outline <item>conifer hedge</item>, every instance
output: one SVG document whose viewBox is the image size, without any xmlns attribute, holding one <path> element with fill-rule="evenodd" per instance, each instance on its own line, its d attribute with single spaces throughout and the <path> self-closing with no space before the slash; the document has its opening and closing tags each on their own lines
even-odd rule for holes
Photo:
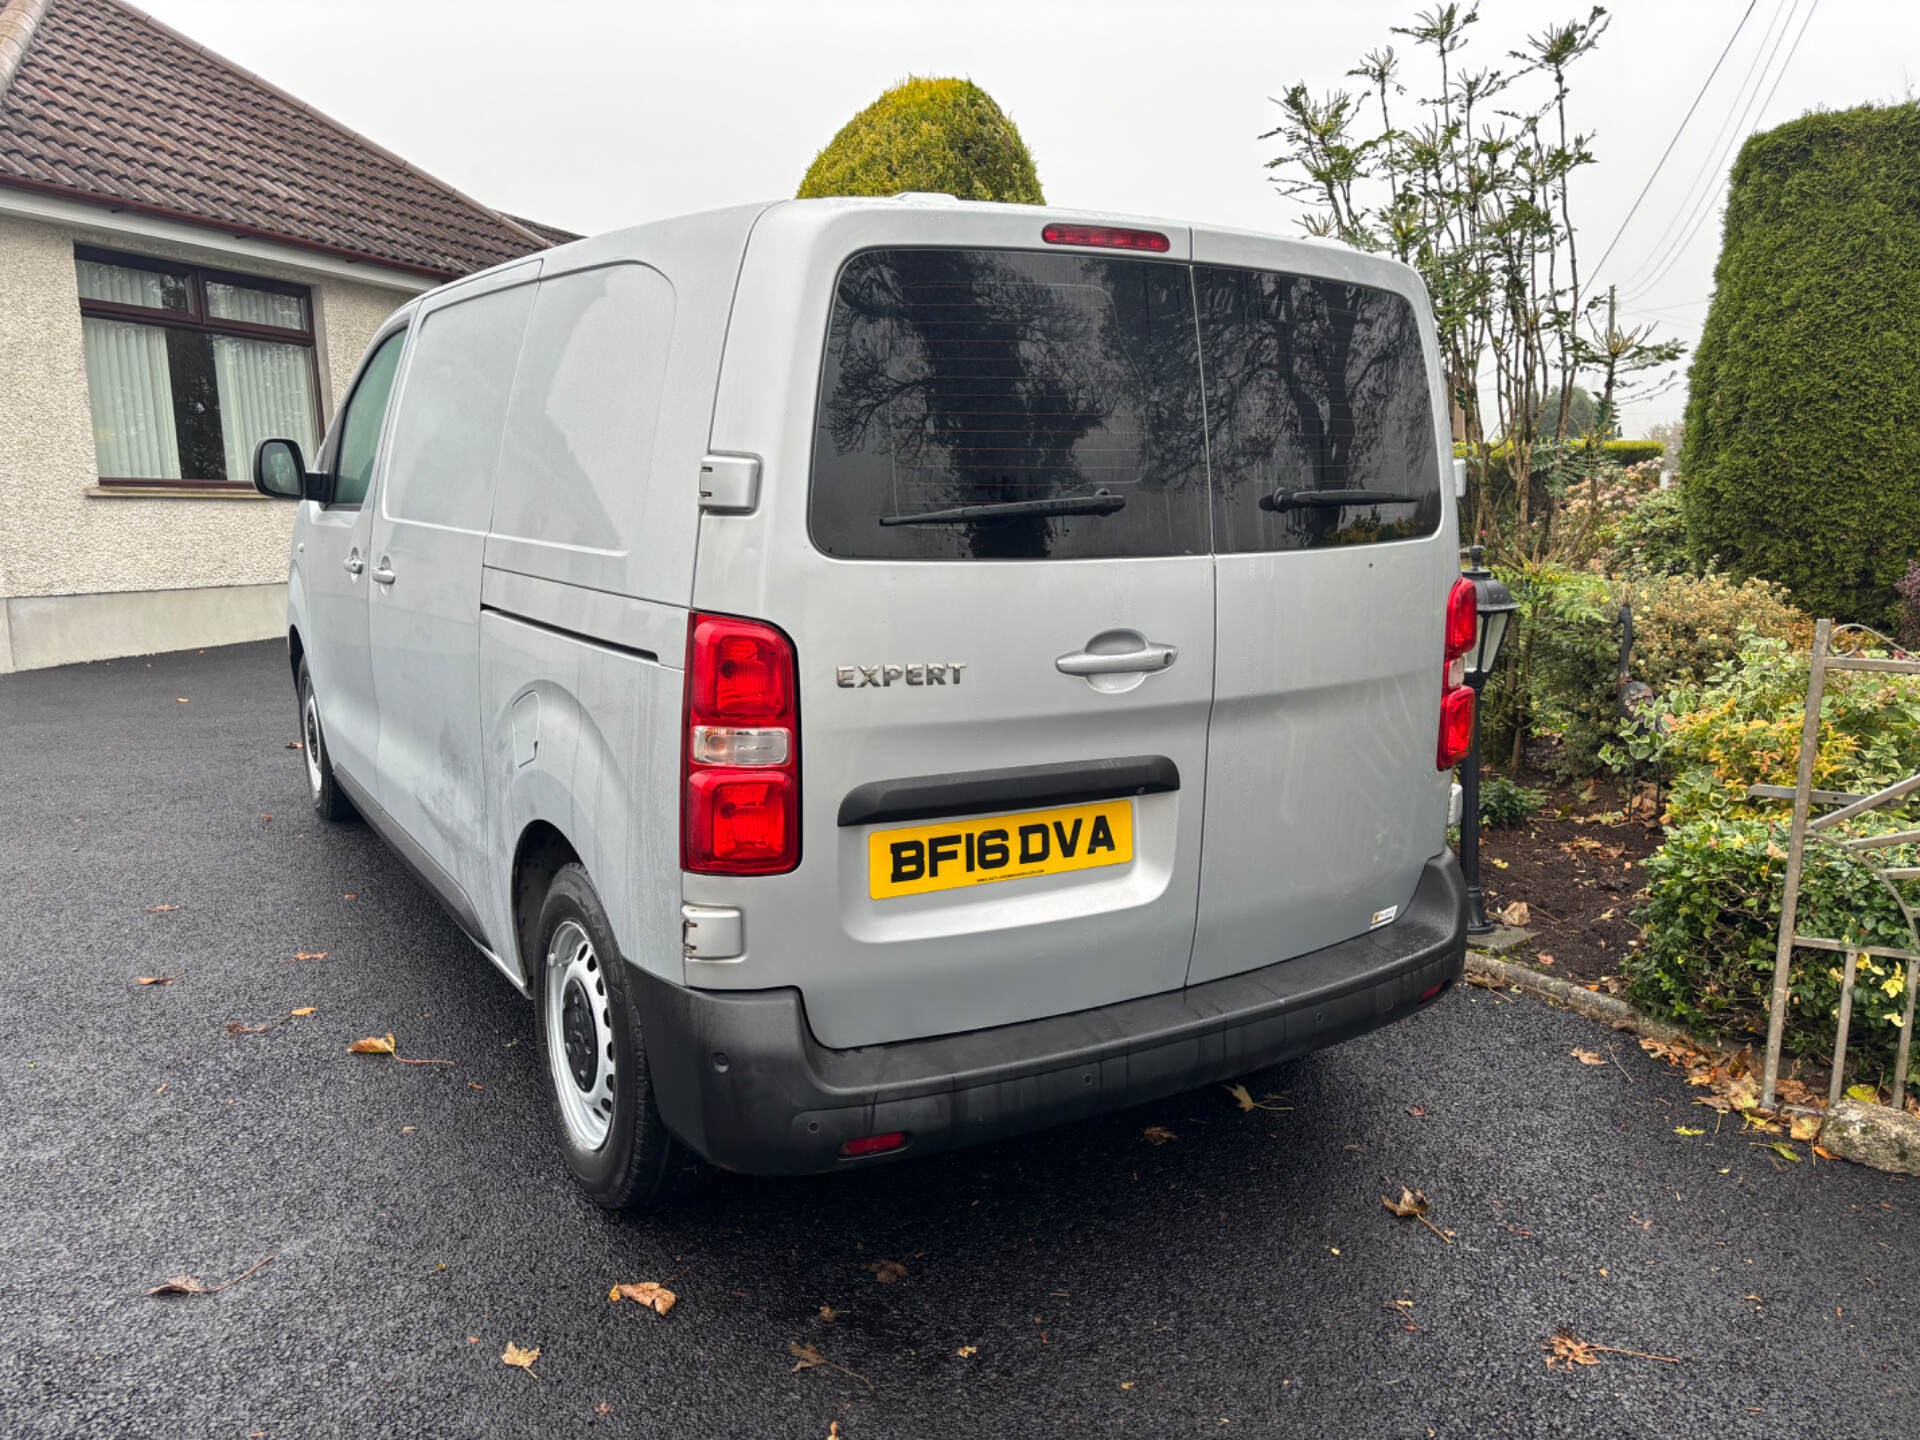
<svg viewBox="0 0 1920 1440">
<path fill-rule="evenodd" d="M 1682 470 L 1688 542 L 1700 562 L 1717 557 L 1725 569 L 1785 583 L 1803 609 L 1845 620 L 1884 623 L 1895 610 L 1894 584 L 1920 550 L 1920 105 L 1908 103 L 1811 114 L 1748 139 L 1732 171 L 1714 298 L 1691 370 Z"/>
<path fill-rule="evenodd" d="M 943 192 L 964 199 L 1039 204 L 1045 203 L 1031 156 L 1013 123 L 985 91 L 965 80 L 911 77 L 888 91 L 846 124 L 812 162 L 796 197 L 892 195 L 907 191 Z"/>
</svg>

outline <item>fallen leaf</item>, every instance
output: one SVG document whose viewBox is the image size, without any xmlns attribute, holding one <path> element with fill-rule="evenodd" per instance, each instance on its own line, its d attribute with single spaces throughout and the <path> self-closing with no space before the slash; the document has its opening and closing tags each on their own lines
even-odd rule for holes
<svg viewBox="0 0 1920 1440">
<path fill-rule="evenodd" d="M 1706 1133 L 1704 1129 L 1682 1126 L 1675 1126 L 1674 1133 L 1684 1136 L 1700 1136 Z"/>
<path fill-rule="evenodd" d="M 164 1092 L 170 1082 L 163 1082 L 157 1089 L 155 1093 L 159 1094 Z"/>
<path fill-rule="evenodd" d="M 1811 1147 L 1814 1154 L 1818 1155 L 1822 1159 L 1832 1160 L 1837 1158 L 1823 1146 L 1816 1144 Z"/>
<path fill-rule="evenodd" d="M 1423 1192 L 1403 1186 L 1398 1202 L 1385 1196 L 1381 1197 L 1382 1205 L 1397 1217 L 1418 1219 L 1448 1244 L 1453 1243 L 1448 1235 L 1436 1228 L 1428 1217 L 1430 1204 Z"/>
<path fill-rule="evenodd" d="M 677 1300 L 675 1293 L 654 1282 L 640 1282 L 615 1285 L 609 1294 L 610 1301 L 616 1302 L 622 1299 L 634 1301 L 653 1310 L 662 1317 L 673 1307 Z"/>
<path fill-rule="evenodd" d="M 284 748 L 292 750 L 298 750 L 303 749 L 302 742 L 296 741 L 287 742 Z"/>
<path fill-rule="evenodd" d="M 1581 1048 L 1575 1048 L 1570 1053 L 1572 1057 L 1577 1059 L 1581 1064 L 1589 1066 L 1603 1066 L 1609 1063 L 1608 1059 L 1594 1051 Z"/>
<path fill-rule="evenodd" d="M 1816 1137 L 1821 1127 L 1821 1116 L 1792 1116 L 1790 1122 L 1790 1137 L 1795 1140 L 1808 1141 Z"/>
<path fill-rule="evenodd" d="M 1124 1390 L 1130 1390 L 1135 1387 L 1136 1382 L 1130 1381 L 1125 1382 L 1120 1382 L 1120 1388 Z"/>
<path fill-rule="evenodd" d="M 1526 901 L 1514 901 L 1496 913 L 1498 918 L 1505 924 L 1511 927 L 1523 927 L 1529 923 L 1530 911 Z"/>
<path fill-rule="evenodd" d="M 174 904 L 163 904 L 150 907 L 146 913 L 165 913 L 178 910 L 181 906 Z"/>
<path fill-rule="evenodd" d="M 789 1352 L 797 1359 L 791 1371 L 796 1372 L 822 1366 L 833 1369 L 861 1381 L 872 1389 L 872 1381 L 825 1358 L 815 1347 L 790 1341 Z"/>
<path fill-rule="evenodd" d="M 288 1017 L 283 1017 L 279 1020 L 252 1025 L 237 1021 L 228 1021 L 224 1031 L 231 1036 L 253 1035 L 265 1033 L 285 1022 Z"/>
<path fill-rule="evenodd" d="M 383 1037 L 368 1037 L 351 1043 L 348 1048 L 349 1054 L 395 1054 L 395 1037 L 390 1033 Z"/>
<path fill-rule="evenodd" d="M 613 1408 L 609 1402 L 603 1400 L 595 1405 L 593 1413 L 598 1416 L 605 1417 L 613 1414 Z M 830 1436 L 833 1428 L 830 1423 Z"/>
<path fill-rule="evenodd" d="M 1549 1355 L 1546 1363 L 1549 1370 L 1555 1369 L 1557 1361 L 1560 1368 L 1570 1371 L 1577 1365 L 1596 1365 L 1600 1363 L 1591 1345 L 1578 1339 L 1564 1328 L 1560 1328 L 1542 1347 Z"/>
<path fill-rule="evenodd" d="M 343 895 L 343 898 L 347 900 L 353 900 L 357 898 L 357 892 L 348 892 Z"/>
<path fill-rule="evenodd" d="M 316 1013 L 317 1007 L 304 1007 L 291 1011 L 292 1016 L 301 1017 L 309 1016 Z"/>
<path fill-rule="evenodd" d="M 328 957 L 329 952 L 297 952 L 293 958 L 294 961 L 314 960 Z"/>
<path fill-rule="evenodd" d="M 1550 954 L 1543 952 L 1539 952 L 1536 956 L 1538 963 L 1547 966 L 1552 966 L 1555 962 L 1555 958 Z"/>
<path fill-rule="evenodd" d="M 1768 1149 L 1782 1158 L 1797 1163 L 1803 1158 L 1785 1142 L 1774 1142 L 1749 1142 L 1756 1147 Z"/>
<path fill-rule="evenodd" d="M 1845 1093 L 1847 1097 L 1861 1103 L 1876 1103 L 1878 1099 L 1878 1092 L 1877 1087 L 1865 1084 L 1857 1084 L 1847 1087 Z"/>
<path fill-rule="evenodd" d="M 1415 1118 L 1424 1118 L 1427 1112 L 1420 1106 L 1412 1106 L 1406 1108 L 1406 1113 Z"/>
<path fill-rule="evenodd" d="M 188 697 L 177 697 L 177 703 L 190 703 Z"/>
<path fill-rule="evenodd" d="M 166 985 L 170 984 L 184 974 L 183 970 L 172 975 L 147 977 L 136 977 L 136 983 L 142 986 L 161 985 Z"/>
<path fill-rule="evenodd" d="M 1178 1138 L 1176 1134 L 1166 1127 L 1156 1125 L 1147 1127 L 1143 1132 L 1144 1138 L 1154 1145 L 1159 1146 Z"/>
<path fill-rule="evenodd" d="M 541 1348 L 523 1349 L 509 1341 L 501 1358 L 504 1364 L 522 1369 L 537 1378 L 531 1366 L 539 1359 Z"/>
<path fill-rule="evenodd" d="M 193 1276 L 182 1275 L 174 1277 L 160 1285 L 149 1289 L 147 1295 L 176 1294 L 206 1294 L 212 1292 Z"/>
<path fill-rule="evenodd" d="M 838 1319 L 843 1312 L 839 1311 L 828 1305 L 823 1304 L 818 1311 L 819 1317 L 824 1321 L 830 1323 Z"/>
<path fill-rule="evenodd" d="M 220 1285 L 209 1287 L 202 1284 L 197 1278 L 187 1275 L 176 1276 L 146 1292 L 149 1296 L 176 1294 L 190 1294 L 203 1295 L 216 1294 L 250 1276 L 271 1263 L 275 1257 L 269 1256 L 254 1266 Z"/>
<path fill-rule="evenodd" d="M 1491 864 L 1497 868 L 1503 870 L 1511 867 L 1508 861 L 1494 857 L 1489 857 Z"/>
<path fill-rule="evenodd" d="M 964 1358 L 969 1357 L 977 1353 L 977 1347 L 970 1345 L 965 1345 L 958 1348 L 955 1353 L 959 1357 Z"/>
<path fill-rule="evenodd" d="M 906 1266 L 900 1262 L 889 1260 L 867 1262 L 864 1268 L 873 1273 L 878 1283 L 893 1283 L 904 1278 L 908 1272 Z"/>
<path fill-rule="evenodd" d="M 1294 1107 L 1264 1104 L 1253 1099 L 1245 1084 L 1230 1084 L 1223 1087 L 1232 1095 L 1241 1110 L 1246 1113 L 1255 1110 L 1268 1110 L 1280 1112 L 1290 1112 Z"/>
</svg>

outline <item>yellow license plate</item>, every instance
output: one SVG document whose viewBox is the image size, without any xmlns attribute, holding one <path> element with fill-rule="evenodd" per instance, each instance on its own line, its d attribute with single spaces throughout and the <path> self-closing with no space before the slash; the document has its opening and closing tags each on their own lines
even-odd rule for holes
<svg viewBox="0 0 1920 1440">
<path fill-rule="evenodd" d="M 915 827 L 878 831 L 869 836 L 869 889 L 871 898 L 882 899 L 1127 863 L 1133 858 L 1132 801 L 1120 800 L 980 819 L 954 819 Z"/>
</svg>

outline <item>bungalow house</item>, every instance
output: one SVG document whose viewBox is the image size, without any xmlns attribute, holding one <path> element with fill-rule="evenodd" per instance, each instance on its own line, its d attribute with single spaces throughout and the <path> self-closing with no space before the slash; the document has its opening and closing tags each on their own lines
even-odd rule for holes
<svg viewBox="0 0 1920 1440">
<path fill-rule="evenodd" d="M 480 204 L 120 0 L 0 0 L 0 671 L 263 638 L 283 633 L 291 507 L 256 497 L 249 483 L 251 449 L 262 437 L 290 435 L 312 453 L 368 339 L 391 309 L 436 284 L 574 237 Z"/>
</svg>

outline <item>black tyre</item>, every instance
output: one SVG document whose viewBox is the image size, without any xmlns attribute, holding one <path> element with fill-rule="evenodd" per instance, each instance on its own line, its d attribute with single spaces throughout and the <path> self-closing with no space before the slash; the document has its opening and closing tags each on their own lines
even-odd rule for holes
<svg viewBox="0 0 1920 1440">
<path fill-rule="evenodd" d="M 338 787 L 327 750 L 316 695 L 307 662 L 302 658 L 296 680 L 303 759 L 311 803 L 317 815 L 326 821 L 345 821 L 355 817 L 356 813 L 351 803 Z"/>
<path fill-rule="evenodd" d="M 617 949 L 603 907 L 582 865 L 563 866 L 550 884 L 538 922 L 537 973 L 532 977 L 539 1037 L 564 1156 L 577 1182 L 595 1203 L 609 1210 L 644 1209 L 660 1203 L 696 1168 L 694 1158 L 667 1131 L 653 1098 L 640 1020 L 626 966 Z"/>
</svg>

